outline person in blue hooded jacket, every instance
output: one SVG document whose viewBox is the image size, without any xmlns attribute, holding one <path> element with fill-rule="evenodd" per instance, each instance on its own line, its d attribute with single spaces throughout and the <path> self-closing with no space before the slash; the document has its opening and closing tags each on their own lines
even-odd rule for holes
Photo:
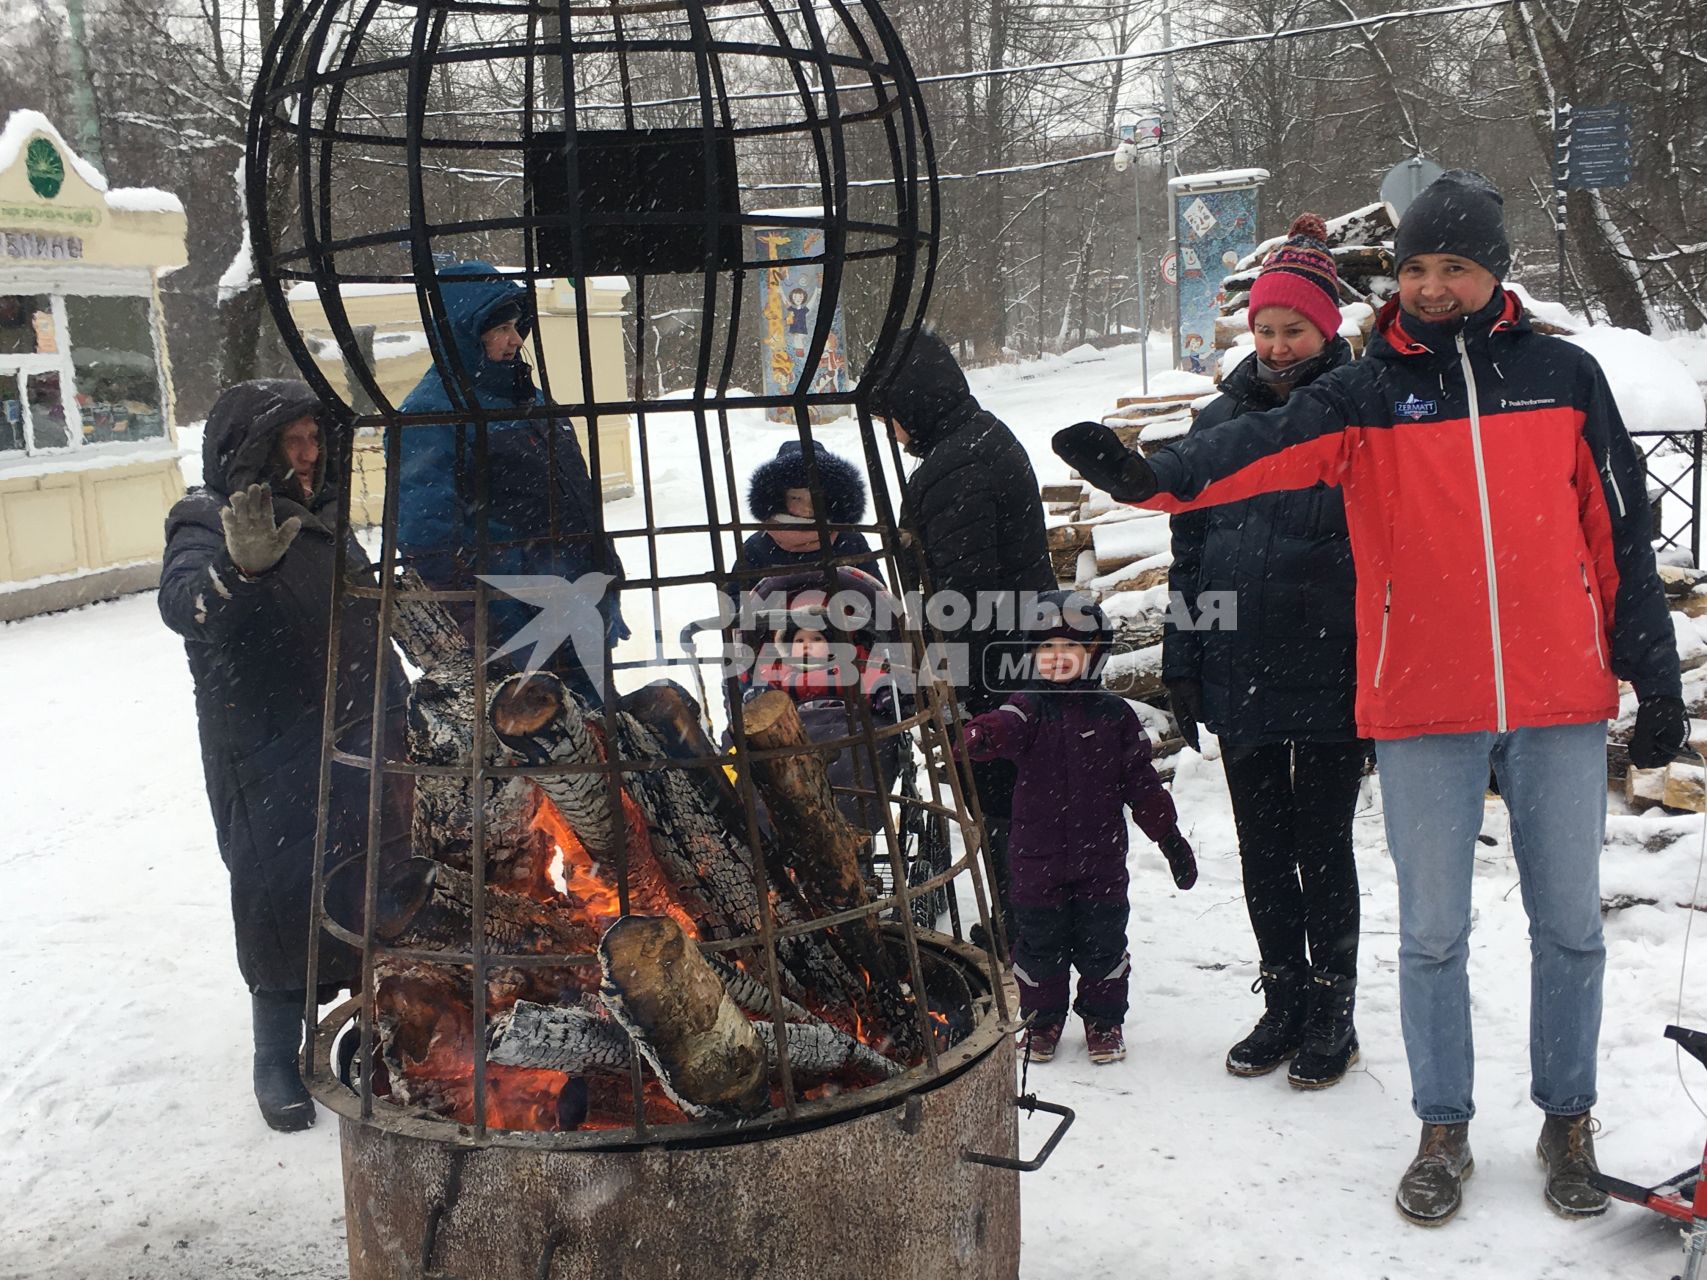
<svg viewBox="0 0 1707 1280">
<path fill-rule="evenodd" d="M 617 599 L 624 573 L 613 542 L 599 531 L 597 495 L 572 423 L 565 419 L 498 419 L 487 419 L 488 557 L 480 571 L 486 575 L 539 575 L 576 583 L 590 573 L 607 577 L 597 600 L 609 646 L 628 636 Z M 442 350 L 438 331 L 428 326 L 436 361 L 400 406 L 404 413 L 443 413 L 474 407 L 489 411 L 545 404 L 522 352 L 533 323 L 530 291 L 486 262 L 470 260 L 442 269 L 438 278 L 455 345 L 454 356 Z M 433 589 L 466 590 L 475 586 L 478 490 L 474 422 L 404 428 L 401 443 L 399 542 L 401 556 Z M 488 617 L 488 644 L 494 652 L 522 633 L 538 612 L 532 605 L 493 590 Z M 601 683 L 589 677 L 571 644 L 563 643 L 543 663 L 596 706 L 603 700 Z M 472 640 L 474 610 L 467 604 L 450 606 Z M 524 648 L 517 657 L 534 662 Z"/>
</svg>

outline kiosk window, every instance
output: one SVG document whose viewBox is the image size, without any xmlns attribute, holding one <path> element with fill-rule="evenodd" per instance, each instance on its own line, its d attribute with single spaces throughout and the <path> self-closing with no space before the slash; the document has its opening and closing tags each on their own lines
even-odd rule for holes
<svg viewBox="0 0 1707 1280">
<path fill-rule="evenodd" d="M 61 375 L 56 372 L 38 372 L 23 374 L 34 451 L 63 448 L 71 444 L 61 386 Z"/>
<path fill-rule="evenodd" d="M 86 442 L 139 440 L 163 436 L 165 428 L 159 374 L 155 356 L 149 299 L 142 297 L 91 297 L 69 296 L 65 299 L 74 378 Z"/>
<path fill-rule="evenodd" d="M 0 374 L 0 452 L 12 452 L 21 451 L 25 448 L 24 419 L 25 408 L 21 395 L 19 378 L 15 373 Z"/>
<path fill-rule="evenodd" d="M 58 351 L 50 297 L 43 295 L 0 295 L 0 355 L 52 354 Z"/>
</svg>

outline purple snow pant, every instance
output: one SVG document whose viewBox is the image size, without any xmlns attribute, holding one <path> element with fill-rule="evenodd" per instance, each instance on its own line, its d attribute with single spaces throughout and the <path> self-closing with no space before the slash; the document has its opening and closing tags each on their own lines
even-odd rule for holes
<svg viewBox="0 0 1707 1280">
<path fill-rule="evenodd" d="M 1014 905 L 1017 938 L 1014 962 L 1022 1015 L 1036 1014 L 1036 1025 L 1066 1020 L 1069 1005 L 1070 969 L 1079 970 L 1078 996 L 1072 1007 L 1084 1021 L 1118 1026 L 1123 1023 L 1128 1006 L 1129 956 L 1127 952 L 1128 902 L 1123 898 L 1077 898 L 1068 892 L 1052 906 Z"/>
</svg>

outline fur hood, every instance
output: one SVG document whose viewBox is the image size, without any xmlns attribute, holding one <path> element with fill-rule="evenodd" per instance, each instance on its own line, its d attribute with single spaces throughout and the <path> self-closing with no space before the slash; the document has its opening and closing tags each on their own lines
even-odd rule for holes
<svg viewBox="0 0 1707 1280">
<path fill-rule="evenodd" d="M 747 498 L 749 510 L 755 520 L 768 521 L 786 510 L 786 490 L 793 488 L 809 488 L 807 461 L 799 440 L 789 440 L 780 447 L 774 459 L 759 466 L 750 479 Z M 865 482 L 854 464 L 813 441 L 817 472 L 827 506 L 824 516 L 829 524 L 858 524 L 865 518 L 867 502 Z"/>
</svg>

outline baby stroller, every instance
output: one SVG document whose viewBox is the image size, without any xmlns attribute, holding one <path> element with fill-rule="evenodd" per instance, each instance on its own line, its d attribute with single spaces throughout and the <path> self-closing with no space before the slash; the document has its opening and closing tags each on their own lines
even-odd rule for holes
<svg viewBox="0 0 1707 1280">
<path fill-rule="evenodd" d="M 817 743 L 859 737 L 865 728 L 862 706 L 869 707 L 874 730 L 899 723 L 909 713 L 902 693 L 882 662 L 882 646 L 899 642 L 900 605 L 876 578 L 856 568 L 833 570 L 835 593 L 827 594 L 824 569 L 798 571 L 763 579 L 755 586 L 739 637 L 745 652 L 755 655 L 747 698 L 772 689 L 784 690 L 794 700 L 807 736 Z M 856 829 L 873 833 L 863 870 L 875 896 L 893 893 L 893 868 L 878 796 L 888 796 L 908 885 L 916 887 L 948 869 L 951 860 L 947 818 L 924 808 L 920 783 L 921 751 L 911 732 L 878 738 L 877 778 L 871 777 L 871 757 L 860 742 L 840 749 L 826 767 L 841 812 Z M 946 884 L 912 901 L 915 924 L 933 930 L 949 908 Z M 683 629 L 682 639 L 705 703 L 696 640 L 702 632 L 716 629 L 715 622 L 696 622 Z"/>
</svg>

